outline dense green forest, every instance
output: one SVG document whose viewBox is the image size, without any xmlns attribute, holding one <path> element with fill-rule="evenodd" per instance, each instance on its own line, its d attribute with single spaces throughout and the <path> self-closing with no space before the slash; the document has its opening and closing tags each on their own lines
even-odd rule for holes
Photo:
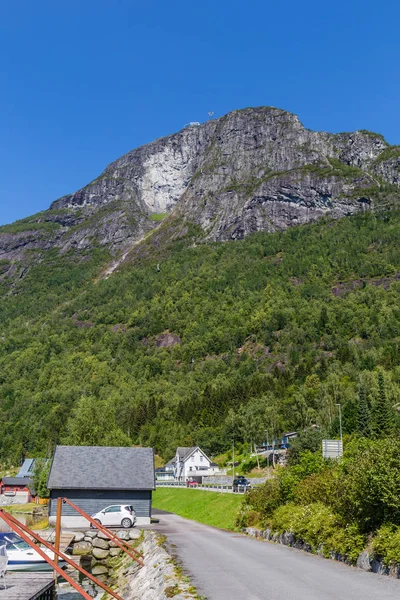
<svg viewBox="0 0 400 600">
<path fill-rule="evenodd" d="M 230 447 L 233 434 L 238 441 L 261 441 L 267 428 L 271 436 L 317 424 L 332 435 L 338 432 L 337 402 L 342 404 L 344 433 L 351 433 L 363 427 L 373 437 L 386 427 L 393 432 L 399 428 L 395 407 L 400 398 L 400 212 L 368 213 L 336 221 L 323 221 L 273 234 L 256 233 L 242 241 L 196 245 L 190 236 L 170 244 L 164 251 L 147 251 L 106 279 L 99 277 L 109 256 L 98 248 L 84 256 L 77 249 L 61 256 L 50 250 L 18 280 L 0 279 L 0 463 L 13 464 L 26 455 L 49 456 L 56 443 L 97 444 L 150 444 L 166 459 L 173 455 L 176 445 L 200 444 L 208 453 L 218 453 Z M 387 414 L 382 426 L 383 402 Z"/>
</svg>

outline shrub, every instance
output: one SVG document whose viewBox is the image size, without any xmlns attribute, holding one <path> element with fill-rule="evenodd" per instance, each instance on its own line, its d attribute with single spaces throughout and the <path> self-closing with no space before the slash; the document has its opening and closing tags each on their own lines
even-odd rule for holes
<svg viewBox="0 0 400 600">
<path fill-rule="evenodd" d="M 356 441 L 351 444 L 344 459 L 338 466 L 338 475 L 334 505 L 340 514 L 349 521 L 356 521 L 363 532 L 369 532 L 378 529 L 383 523 L 388 522 L 400 525 L 400 448 L 398 440 L 394 438 L 374 441 L 362 440 Z"/>
<path fill-rule="evenodd" d="M 244 511 L 248 513 L 250 510 L 254 511 L 260 515 L 260 521 L 264 522 L 267 517 L 271 516 L 273 512 L 283 501 L 281 494 L 281 489 L 279 480 L 277 478 L 273 478 L 266 481 L 264 485 L 258 487 L 250 490 L 245 496 L 242 507 Z"/>
<path fill-rule="evenodd" d="M 331 469 L 327 469 L 321 472 L 310 475 L 297 484 L 295 497 L 297 502 L 304 505 L 317 502 L 330 506 L 336 502 L 337 486 L 337 469 L 333 468 Z"/>
<path fill-rule="evenodd" d="M 377 532 L 376 536 L 373 541 L 372 546 L 375 555 L 379 556 L 383 561 L 385 565 L 389 566 L 393 564 L 400 564 L 400 528 L 392 524 L 384 524 Z"/>
<path fill-rule="evenodd" d="M 356 524 L 345 525 L 340 516 L 336 514 L 328 507 L 320 503 L 316 503 L 305 506 L 296 505 L 292 503 L 288 503 L 275 511 L 271 520 L 271 525 L 273 529 L 282 533 L 287 530 L 298 538 L 309 544 L 314 552 L 321 547 L 323 554 L 327 557 L 332 553 L 337 553 L 345 556 L 350 562 L 355 563 L 359 554 L 363 550 L 365 543 L 365 538 L 359 531 Z"/>
<path fill-rule="evenodd" d="M 308 429 L 304 431 L 296 438 L 292 441 L 288 453 L 288 461 L 289 465 L 294 465 L 300 462 L 302 454 L 307 451 L 315 453 L 321 449 L 322 440 L 324 437 L 324 433 L 320 430 Z"/>
</svg>

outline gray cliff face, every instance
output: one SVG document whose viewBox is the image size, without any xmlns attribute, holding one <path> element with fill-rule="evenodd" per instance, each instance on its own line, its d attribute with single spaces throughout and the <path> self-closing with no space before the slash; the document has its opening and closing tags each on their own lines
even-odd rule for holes
<svg viewBox="0 0 400 600">
<path fill-rule="evenodd" d="M 328 214 L 335 218 L 354 213 L 373 205 L 373 196 L 367 190 L 381 187 L 375 173 L 367 172 L 376 159 L 388 146 L 382 137 L 364 132 L 334 135 L 306 130 L 295 115 L 276 109 L 261 108 L 236 111 L 219 120 L 212 146 L 177 208 L 185 219 L 192 219 L 204 229 L 206 239 L 217 241 L 241 238 L 250 233 L 261 230 L 272 231 L 281 230 L 293 225 L 306 223 Z"/>
<path fill-rule="evenodd" d="M 155 141 L 130 152 L 108 166 L 100 176 L 88 185 L 74 194 L 61 198 L 52 204 L 51 209 L 69 208 L 104 205 L 114 201 L 121 201 L 133 203 L 145 214 L 154 213 L 164 213 L 170 211 L 179 200 L 197 169 L 212 138 L 217 122 L 213 121 L 198 127 L 189 127 L 175 134 Z"/>
<path fill-rule="evenodd" d="M 106 246 L 116 256 L 125 253 L 160 223 L 152 215 L 156 213 L 169 213 L 173 219 L 174 236 L 185 231 L 190 223 L 198 224 L 203 230 L 202 240 L 222 241 L 242 238 L 255 231 L 274 231 L 313 221 L 325 215 L 337 218 L 371 208 L 388 197 L 397 201 L 400 193 L 400 149 L 388 145 L 380 135 L 364 131 L 336 134 L 307 131 L 295 115 L 273 107 L 261 107 L 234 111 L 219 119 L 188 127 L 177 133 L 160 139 L 132 151 L 110 164 L 100 176 L 79 191 L 56 200 L 49 210 L 10 226 L 0 228 L 0 261 L 23 261 L 27 250 L 38 252 L 56 247 L 62 254 L 72 250 L 85 251 L 95 246 Z"/>
</svg>

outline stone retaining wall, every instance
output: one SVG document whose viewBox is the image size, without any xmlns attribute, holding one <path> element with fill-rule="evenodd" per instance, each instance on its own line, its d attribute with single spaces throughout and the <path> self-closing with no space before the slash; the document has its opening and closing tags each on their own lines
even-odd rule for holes
<svg viewBox="0 0 400 600">
<path fill-rule="evenodd" d="M 313 552 L 312 547 L 301 539 L 295 537 L 294 533 L 288 532 L 280 533 L 274 532 L 270 529 L 262 530 L 252 527 L 248 527 L 243 530 L 247 535 L 295 548 L 308 552 Z M 383 575 L 388 575 L 400 579 L 400 565 L 387 566 L 377 557 L 364 550 L 358 557 L 356 562 L 356 566 L 361 569 Z M 353 564 L 345 555 L 332 551 L 328 558 L 349 564 Z M 321 545 L 315 553 L 321 556 L 324 556 Z"/>
<path fill-rule="evenodd" d="M 70 547 L 71 554 L 74 556 L 80 556 L 83 567 L 97 577 L 104 580 L 113 575 L 115 567 L 116 559 L 120 557 L 124 554 L 114 541 L 110 540 L 104 533 L 95 529 L 92 529 L 85 532 L 76 532 Z M 121 540 L 130 541 L 138 540 L 141 536 L 140 530 L 136 529 L 130 530 L 122 530 L 115 533 Z"/>
<path fill-rule="evenodd" d="M 152 531 L 142 531 L 136 528 L 132 530 L 122 530 L 115 533 L 119 538 L 126 541 L 131 541 L 144 556 L 144 567 L 139 565 L 103 533 L 95 529 L 89 530 L 83 533 L 77 532 L 71 545 L 71 551 L 74 556 L 81 556 L 81 565 L 102 581 L 109 585 L 126 600 L 166 600 L 173 597 L 177 600 L 188 600 L 198 598 L 195 588 L 190 583 L 186 576 L 184 579 L 174 560 L 164 547 L 162 537 Z"/>
<path fill-rule="evenodd" d="M 137 563 L 132 563 L 128 556 L 123 559 L 120 566 L 115 575 L 116 583 L 114 590 L 126 600 L 166 600 L 172 597 L 176 600 L 188 600 L 198 598 L 196 590 L 191 584 L 187 577 L 183 577 L 174 560 L 163 546 L 163 538 L 159 535 L 152 531 L 145 531 L 139 550 L 144 554 L 144 566 L 140 567 Z"/>
</svg>

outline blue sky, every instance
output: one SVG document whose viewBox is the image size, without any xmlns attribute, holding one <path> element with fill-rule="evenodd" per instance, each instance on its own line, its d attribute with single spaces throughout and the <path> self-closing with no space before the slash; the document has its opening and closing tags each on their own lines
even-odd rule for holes
<svg viewBox="0 0 400 600">
<path fill-rule="evenodd" d="M 272 105 L 297 113 L 305 126 L 315 130 L 342 131 L 368 129 L 382 133 L 391 144 L 400 144 L 400 44 L 398 30 L 400 7 L 398 0 L 337 0 L 333 3 L 312 0 L 271 2 L 267 0 L 220 0 L 196 2 L 185 0 L 148 0 L 144 3 L 133 0 L 22 0 L 0 3 L 0 225 L 47 208 L 52 200 L 81 187 L 97 176 L 107 164 L 132 148 L 180 129 L 189 121 L 204 121 L 211 109 L 218 117 L 231 110 L 248 106 Z"/>
</svg>

